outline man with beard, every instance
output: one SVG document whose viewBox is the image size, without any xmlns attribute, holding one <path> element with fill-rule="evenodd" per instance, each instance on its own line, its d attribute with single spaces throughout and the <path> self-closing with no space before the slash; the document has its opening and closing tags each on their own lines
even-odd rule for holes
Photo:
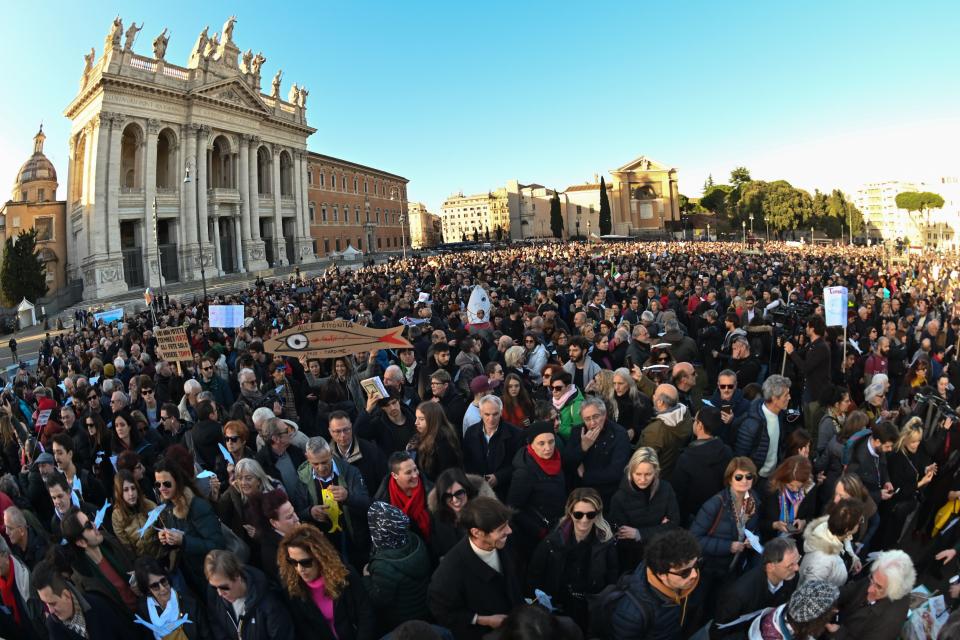
<svg viewBox="0 0 960 640">
<path fill-rule="evenodd" d="M 388 457 L 392 452 L 404 450 L 410 439 L 416 431 L 414 409 L 405 405 L 392 395 L 386 398 L 376 399 L 372 398 L 367 401 L 366 410 L 360 412 L 356 420 L 355 429 L 358 438 L 369 441 L 377 445 L 384 456 Z M 334 415 L 341 412 L 332 412 L 330 418 L 331 422 Z"/>
<path fill-rule="evenodd" d="M 569 373 L 573 379 L 573 383 L 583 392 L 589 383 L 597 376 L 601 369 L 588 355 L 589 344 L 587 340 L 580 335 L 570 340 L 569 353 L 569 359 L 567 363 L 563 365 L 563 369 Z"/>
<path fill-rule="evenodd" d="M 889 364 L 888 357 L 890 350 L 890 340 L 886 337 L 882 336 L 878 340 L 870 355 L 866 360 L 864 371 L 864 381 L 867 385 L 876 373 L 889 375 Z"/>
</svg>

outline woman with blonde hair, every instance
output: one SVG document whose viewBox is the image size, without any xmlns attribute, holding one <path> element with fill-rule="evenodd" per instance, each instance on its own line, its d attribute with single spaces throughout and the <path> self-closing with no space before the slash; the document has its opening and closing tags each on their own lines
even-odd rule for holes
<svg viewBox="0 0 960 640">
<path fill-rule="evenodd" d="M 589 395 L 594 395 L 601 398 L 604 402 L 607 408 L 607 412 L 611 419 L 619 424 L 618 417 L 618 407 L 616 402 L 613 384 L 614 380 L 614 372 L 608 369 L 601 369 L 594 378 L 594 379 L 587 384 L 585 392 Z"/>
<path fill-rule="evenodd" d="M 276 559 L 282 584 L 289 598 L 297 634 L 306 637 L 336 640 L 373 640 L 376 632 L 374 611 L 359 574 L 342 560 L 338 552 L 321 532 L 311 525 L 301 524 L 292 530 L 280 543 Z"/>
<path fill-rule="evenodd" d="M 599 592 L 607 585 L 613 584 L 621 573 L 613 533 L 603 514 L 603 502 L 598 492 L 591 488 L 577 488 L 571 492 L 566 502 L 564 516 L 553 531 L 539 544 L 533 554 L 528 571 L 528 590 L 539 589 L 552 595 L 566 613 L 586 632 L 589 627 L 588 599 Z"/>
<path fill-rule="evenodd" d="M 256 533 L 255 523 L 260 520 L 258 515 L 259 505 L 250 503 L 255 496 L 261 495 L 282 487 L 281 483 L 268 476 L 258 461 L 252 458 L 244 458 L 237 461 L 234 470 L 234 478 L 229 487 L 219 498 L 215 505 L 220 520 L 250 546 L 255 547 L 252 543 Z"/>
<path fill-rule="evenodd" d="M 631 571 L 642 561 L 644 544 L 657 535 L 680 525 L 680 515 L 678 501 L 670 483 L 660 478 L 660 464 L 656 451 L 649 447 L 640 447 L 633 454 L 628 463 L 620 486 L 611 499 L 609 515 L 616 528 L 621 568 L 625 571 Z"/>
<path fill-rule="evenodd" d="M 890 481 L 899 490 L 888 500 L 884 501 L 881 507 L 881 524 L 880 539 L 882 543 L 879 548 L 888 549 L 897 547 L 900 539 L 910 530 L 913 524 L 913 518 L 925 493 L 925 488 L 931 483 L 937 472 L 939 466 L 933 462 L 928 451 L 923 442 L 923 428 L 921 418 L 915 416 L 904 424 L 894 452 L 887 455 L 887 465 Z"/>
</svg>

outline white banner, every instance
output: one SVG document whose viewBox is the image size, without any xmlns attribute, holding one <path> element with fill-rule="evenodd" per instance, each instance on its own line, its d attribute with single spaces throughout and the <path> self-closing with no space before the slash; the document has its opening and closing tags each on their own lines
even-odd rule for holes
<svg viewBox="0 0 960 640">
<path fill-rule="evenodd" d="M 220 328 L 238 328 L 243 326 L 244 316 L 244 305 L 211 305 L 209 308 L 209 319 L 211 327 Z"/>
<path fill-rule="evenodd" d="M 844 327 L 847 325 L 848 303 L 848 291 L 846 287 L 829 287 L 824 290 L 824 302 L 825 320 L 827 326 L 840 326 Z"/>
</svg>

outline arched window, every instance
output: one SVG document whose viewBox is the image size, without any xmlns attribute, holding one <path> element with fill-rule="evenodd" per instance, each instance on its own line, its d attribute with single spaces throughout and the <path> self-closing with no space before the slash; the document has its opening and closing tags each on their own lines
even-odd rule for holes
<svg viewBox="0 0 960 640">
<path fill-rule="evenodd" d="M 174 177 L 176 173 L 175 164 L 176 160 L 175 158 L 176 140 L 174 132 L 170 128 L 166 128 L 159 132 L 157 143 L 156 174 L 156 184 L 157 188 L 168 189 L 177 187 Z"/>
<path fill-rule="evenodd" d="M 272 193 L 272 182 L 271 178 L 272 160 L 270 150 L 262 146 L 258 149 L 257 156 L 257 166 L 258 194 L 263 195 Z"/>
<path fill-rule="evenodd" d="M 142 173 L 142 151 L 143 131 L 138 125 L 131 123 L 126 126 L 123 131 L 121 141 L 121 184 L 124 189 L 133 190 L 138 190 L 143 188 Z"/>
<path fill-rule="evenodd" d="M 234 188 L 233 175 L 233 157 L 231 152 L 229 140 L 223 135 L 216 137 L 213 143 L 210 164 L 210 186 L 213 188 Z"/>
<path fill-rule="evenodd" d="M 282 151 L 279 158 L 280 164 L 280 192 L 281 196 L 293 196 L 293 163 L 290 154 L 286 151 Z"/>
</svg>

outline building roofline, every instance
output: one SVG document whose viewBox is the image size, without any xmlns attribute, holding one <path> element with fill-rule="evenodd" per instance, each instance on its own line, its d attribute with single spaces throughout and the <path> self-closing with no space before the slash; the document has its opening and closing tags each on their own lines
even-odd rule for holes
<svg viewBox="0 0 960 640">
<path fill-rule="evenodd" d="M 320 160 L 324 160 L 338 163 L 352 167 L 386 176 L 403 181 L 404 184 L 408 184 L 410 179 L 385 171 L 357 163 L 308 150 L 308 157 Z"/>
</svg>

